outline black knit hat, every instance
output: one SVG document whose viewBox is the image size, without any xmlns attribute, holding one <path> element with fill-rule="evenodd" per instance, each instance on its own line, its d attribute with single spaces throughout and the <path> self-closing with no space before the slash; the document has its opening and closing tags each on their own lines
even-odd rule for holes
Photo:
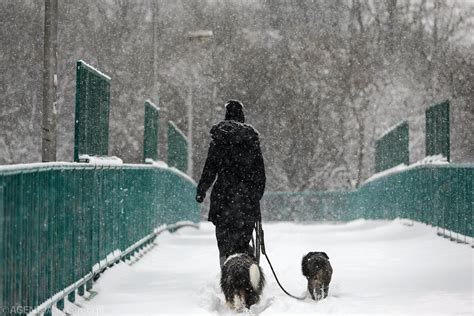
<svg viewBox="0 0 474 316">
<path fill-rule="evenodd" d="M 245 122 L 245 118 L 243 110 L 244 108 L 243 104 L 240 101 L 236 100 L 230 100 L 226 102 L 225 107 L 226 109 L 225 120 L 232 120 L 243 123 Z"/>
</svg>

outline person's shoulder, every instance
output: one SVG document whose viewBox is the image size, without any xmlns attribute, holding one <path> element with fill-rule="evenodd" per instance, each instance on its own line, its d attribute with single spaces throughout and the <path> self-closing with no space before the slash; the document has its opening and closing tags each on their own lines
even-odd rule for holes
<svg viewBox="0 0 474 316">
<path fill-rule="evenodd" d="M 212 139 L 219 138 L 219 134 L 223 133 L 222 132 L 222 129 L 224 126 L 225 121 L 221 121 L 213 125 L 212 126 L 210 130 L 210 135 Z"/>
<path fill-rule="evenodd" d="M 242 134 L 246 136 L 243 136 L 247 141 L 252 143 L 255 144 L 259 144 L 260 142 L 260 134 L 258 130 L 256 128 L 249 124 L 245 123 L 239 123 L 242 124 L 244 132 Z"/>
<path fill-rule="evenodd" d="M 211 135 L 215 133 L 222 125 L 225 121 L 220 121 L 217 123 L 213 124 L 210 130 L 210 133 Z"/>
<path fill-rule="evenodd" d="M 232 140 L 237 143 L 254 140 L 258 142 L 260 134 L 252 125 L 231 120 L 224 120 L 213 125 L 210 131 L 211 136 L 213 140 L 220 141 L 228 141 Z"/>
<path fill-rule="evenodd" d="M 254 133 L 257 138 L 261 135 L 260 134 L 258 130 L 250 124 L 244 123 L 239 123 L 241 124 L 245 127 L 244 128 L 248 130 L 249 132 Z"/>
</svg>

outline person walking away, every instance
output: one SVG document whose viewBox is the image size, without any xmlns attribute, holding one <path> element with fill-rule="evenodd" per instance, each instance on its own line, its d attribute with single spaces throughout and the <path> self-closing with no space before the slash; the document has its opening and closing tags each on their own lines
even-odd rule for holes
<svg viewBox="0 0 474 316">
<path fill-rule="evenodd" d="M 210 208 L 208 218 L 215 226 L 216 235 L 221 269 L 227 257 L 236 253 L 247 253 L 253 257 L 252 249 L 249 244 L 252 237 L 252 233 L 256 222 L 261 220 L 260 201 L 264 193 L 266 180 L 263 157 L 261 151 L 258 132 L 250 125 L 245 123 L 244 106 L 239 100 L 228 100 L 225 105 L 226 110 L 225 119 L 212 127 L 210 131 L 211 139 L 207 157 L 197 189 L 196 198 L 197 202 L 202 203 L 208 190 L 215 181 L 210 198 Z"/>
</svg>

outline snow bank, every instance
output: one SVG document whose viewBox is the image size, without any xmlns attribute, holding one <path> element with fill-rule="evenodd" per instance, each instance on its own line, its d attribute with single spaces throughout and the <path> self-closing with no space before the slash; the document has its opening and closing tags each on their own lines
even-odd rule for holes
<svg viewBox="0 0 474 316">
<path fill-rule="evenodd" d="M 311 300 L 297 301 L 286 296 L 278 287 L 266 262 L 261 262 L 267 281 L 261 301 L 246 314 L 253 315 L 323 315 L 327 314 L 346 315 L 352 314 L 367 315 L 472 315 L 473 308 L 472 293 L 473 263 L 472 250 L 470 246 L 449 241 L 436 235 L 436 229 L 406 220 L 382 221 L 357 220 L 346 224 L 322 224 L 264 223 L 267 252 L 282 283 L 294 295 L 304 295 L 306 287 L 306 282 L 300 270 L 301 257 L 309 251 L 325 251 L 329 256 L 334 272 L 327 300 L 316 302 Z M 76 313 L 84 315 L 238 315 L 228 309 L 219 287 L 219 262 L 213 225 L 201 222 L 201 230 L 184 228 L 173 234 L 165 232 L 157 238 L 158 246 L 148 252 L 146 256 L 130 265 L 121 263 L 116 268 L 107 270 L 93 288 L 99 293 L 94 299 L 77 301 L 83 308 L 76 308 Z M 55 310 L 56 315 L 63 314 Z"/>
</svg>

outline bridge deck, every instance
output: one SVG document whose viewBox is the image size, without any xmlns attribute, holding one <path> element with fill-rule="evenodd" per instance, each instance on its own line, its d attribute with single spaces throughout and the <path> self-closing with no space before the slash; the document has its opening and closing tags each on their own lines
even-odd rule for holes
<svg viewBox="0 0 474 316">
<path fill-rule="evenodd" d="M 402 221 L 365 221 L 361 220 L 345 224 L 323 224 L 303 225 L 288 223 L 264 224 L 268 254 L 282 282 L 290 292 L 299 295 L 304 293 L 306 283 L 300 272 L 300 259 L 305 252 L 322 250 L 328 252 L 334 271 L 328 299 L 318 303 L 308 300 L 302 302 L 293 300 L 282 293 L 276 283 L 266 262 L 262 266 L 266 274 L 267 282 L 261 302 L 252 308 L 251 314 L 269 315 L 306 313 L 311 314 L 424 314 L 472 314 L 473 259 L 471 246 L 454 243 L 435 235 L 435 229 L 416 223 L 411 227 Z M 204 222 L 199 230 L 185 228 L 174 234 L 165 233 L 157 238 L 157 246 L 152 249 L 140 260 L 132 264 L 121 264 L 106 272 L 99 280 L 95 288 L 98 294 L 89 301 L 81 300 L 77 302 L 83 308 L 67 305 L 68 310 L 82 315 L 181 314 L 195 314 L 214 315 L 228 312 L 218 285 L 219 274 L 217 249 L 215 243 L 213 226 Z M 55 314 L 61 315 L 56 309 Z"/>
</svg>

